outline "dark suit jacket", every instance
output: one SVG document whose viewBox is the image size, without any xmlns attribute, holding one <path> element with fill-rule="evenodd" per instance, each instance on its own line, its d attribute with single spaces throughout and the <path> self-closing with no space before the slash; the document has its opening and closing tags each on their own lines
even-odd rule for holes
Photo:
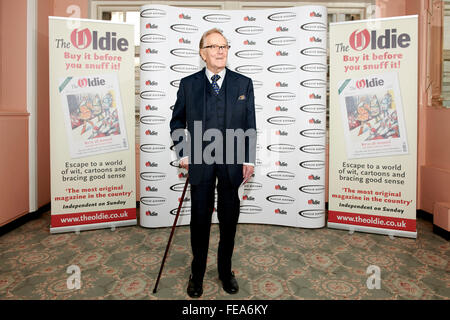
<svg viewBox="0 0 450 320">
<path fill-rule="evenodd" d="M 178 159 L 189 155 L 189 175 L 190 183 L 194 185 L 202 182 L 202 174 L 206 165 L 203 160 L 199 163 L 199 157 L 194 156 L 194 145 L 195 141 L 203 141 L 203 134 L 205 131 L 206 101 L 206 85 L 209 85 L 205 75 L 205 67 L 200 71 L 181 79 L 176 102 L 174 106 L 170 126 L 171 134 L 177 129 L 184 129 L 187 127 L 190 137 L 190 149 L 182 146 L 186 141 L 186 136 L 172 137 Z M 227 68 L 223 84 L 225 84 L 226 94 L 225 129 L 241 129 L 247 133 L 244 143 L 242 151 L 238 150 L 238 145 L 235 138 L 234 147 L 234 160 L 232 164 L 227 164 L 227 169 L 231 182 L 237 186 L 242 182 L 242 163 L 255 163 L 256 145 L 256 126 L 253 85 L 252 80 L 247 77 L 232 71 Z M 197 124 L 197 130 L 194 130 L 194 122 L 201 121 L 201 133 Z M 243 161 L 239 161 L 238 152 L 245 152 Z M 206 141 L 201 144 L 201 150 L 203 151 L 206 145 L 211 142 Z M 226 146 L 228 151 L 230 146 Z M 198 136 L 200 132 L 201 137 Z"/>
</svg>

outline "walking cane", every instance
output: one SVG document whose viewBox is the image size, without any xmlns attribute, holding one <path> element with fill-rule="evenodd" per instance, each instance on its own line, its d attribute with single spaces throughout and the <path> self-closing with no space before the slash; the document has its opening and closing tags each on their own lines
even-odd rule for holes
<svg viewBox="0 0 450 320">
<path fill-rule="evenodd" d="M 185 184 L 180 201 L 176 215 L 172 228 L 171 232 L 166 248 L 165 252 L 159 272 L 153 292 L 154 293 L 156 293 L 158 284 L 162 273 L 163 268 L 168 252 L 171 242 L 179 216 L 180 212 L 184 199 L 187 187 L 188 186 L 189 176 L 187 176 Z"/>
</svg>

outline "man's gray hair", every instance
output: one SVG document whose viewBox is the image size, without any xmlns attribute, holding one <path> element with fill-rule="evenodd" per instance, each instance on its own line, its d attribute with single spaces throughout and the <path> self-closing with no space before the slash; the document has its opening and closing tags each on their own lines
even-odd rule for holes
<svg viewBox="0 0 450 320">
<path fill-rule="evenodd" d="M 228 41 L 224 35 L 223 34 L 221 30 L 217 28 L 212 28 L 204 33 L 201 38 L 199 44 L 199 49 L 202 49 L 204 45 L 204 42 L 207 36 L 211 35 L 209 34 L 217 33 L 221 35 L 227 42 L 228 44 Z"/>
</svg>

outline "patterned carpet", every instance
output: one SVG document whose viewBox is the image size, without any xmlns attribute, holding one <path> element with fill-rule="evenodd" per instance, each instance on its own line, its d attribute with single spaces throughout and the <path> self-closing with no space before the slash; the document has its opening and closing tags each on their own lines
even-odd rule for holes
<svg viewBox="0 0 450 320">
<path fill-rule="evenodd" d="M 216 299 L 264 300 L 269 299 L 361 299 L 365 300 L 450 299 L 450 246 L 448 241 L 432 232 L 432 223 L 418 218 L 418 239 L 397 238 L 391 239 L 387 236 L 359 233 L 350 234 L 346 231 L 325 228 L 313 230 L 277 226 L 240 224 L 238 228 L 233 268 L 240 285 L 239 294 L 231 296 L 225 293 L 219 283 L 216 268 L 216 253 L 218 241 L 218 225 L 212 225 L 208 267 L 204 282 L 203 300 Z M 118 228 L 114 231 L 107 229 L 53 235 L 49 233 L 50 214 L 46 213 L 0 237 L 0 299 L 153 299 L 189 299 L 186 292 L 191 257 L 188 226 L 178 227 L 172 245 L 157 292 L 152 293 L 162 257 L 170 232 L 170 228 L 146 229 L 138 226 Z M 67 268 L 71 265 L 78 265 L 81 271 L 81 288 L 77 290 L 67 288 Z M 371 264 L 381 268 L 381 289 L 368 289 L 366 282 L 369 276 L 366 271 Z"/>
</svg>

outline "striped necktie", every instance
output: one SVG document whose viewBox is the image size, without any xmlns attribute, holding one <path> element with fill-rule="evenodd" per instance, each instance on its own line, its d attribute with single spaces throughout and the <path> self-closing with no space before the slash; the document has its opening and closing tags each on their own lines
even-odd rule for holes
<svg viewBox="0 0 450 320">
<path fill-rule="evenodd" d="M 217 74 L 216 74 L 211 77 L 212 82 L 212 86 L 216 95 L 218 95 L 220 88 L 217 83 L 217 82 L 220 78 L 221 77 Z"/>
</svg>

